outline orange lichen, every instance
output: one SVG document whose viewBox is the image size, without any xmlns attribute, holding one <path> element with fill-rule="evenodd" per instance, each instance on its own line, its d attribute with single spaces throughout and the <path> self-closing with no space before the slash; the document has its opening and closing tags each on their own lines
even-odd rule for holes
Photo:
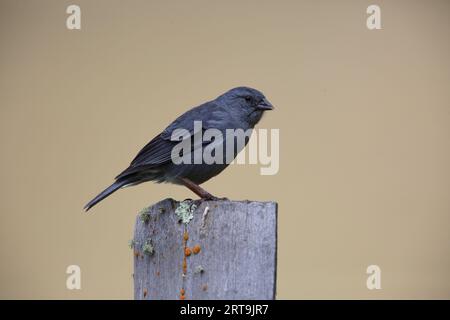
<svg viewBox="0 0 450 320">
<path fill-rule="evenodd" d="M 184 295 L 180 295 L 180 300 L 185 300 L 185 296 Z"/>
<path fill-rule="evenodd" d="M 205 284 L 202 286 L 202 290 L 204 291 L 207 291 L 208 287 L 207 284 Z"/>
<path fill-rule="evenodd" d="M 187 273 L 187 264 L 186 257 L 190 255 L 190 250 L 191 249 L 187 248 L 187 242 L 189 238 L 188 232 L 185 229 L 183 236 L 183 246 L 184 254 L 182 267 L 183 271 L 183 275 Z"/>
<path fill-rule="evenodd" d="M 158 270 L 156 273 L 156 276 L 160 277 L 158 276 L 160 276 L 160 272 Z"/>
<path fill-rule="evenodd" d="M 139 258 L 140 255 L 138 251 L 136 249 L 134 252 L 135 257 L 138 258 Z"/>
<path fill-rule="evenodd" d="M 146 297 L 148 292 L 146 288 L 145 288 L 143 292 L 144 299 Z"/>
<path fill-rule="evenodd" d="M 201 249 L 200 245 L 195 245 L 192 250 L 192 251 L 194 254 L 198 254 L 201 250 Z"/>
<path fill-rule="evenodd" d="M 182 288 L 180 291 L 180 295 L 184 296 L 185 294 L 185 290 Z"/>
<path fill-rule="evenodd" d="M 186 274 L 187 272 L 187 264 L 186 257 L 184 257 L 183 262 L 183 266 L 182 264 L 183 269 L 183 273 Z"/>
</svg>

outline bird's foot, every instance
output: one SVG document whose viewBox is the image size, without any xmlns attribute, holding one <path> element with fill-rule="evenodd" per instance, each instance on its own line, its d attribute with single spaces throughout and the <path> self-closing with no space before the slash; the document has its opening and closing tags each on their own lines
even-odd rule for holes
<svg viewBox="0 0 450 320">
<path fill-rule="evenodd" d="M 200 201 L 208 200 L 210 201 L 229 200 L 226 198 L 221 198 L 214 196 L 201 187 L 190 180 L 186 178 L 180 178 L 180 182 L 200 197 Z"/>
</svg>

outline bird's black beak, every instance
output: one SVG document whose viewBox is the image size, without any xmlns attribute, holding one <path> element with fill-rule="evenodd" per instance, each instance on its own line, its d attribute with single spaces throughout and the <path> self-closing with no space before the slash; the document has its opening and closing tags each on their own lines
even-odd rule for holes
<svg viewBox="0 0 450 320">
<path fill-rule="evenodd" d="M 259 110 L 273 110 L 274 108 L 272 104 L 265 98 L 255 107 Z"/>
</svg>

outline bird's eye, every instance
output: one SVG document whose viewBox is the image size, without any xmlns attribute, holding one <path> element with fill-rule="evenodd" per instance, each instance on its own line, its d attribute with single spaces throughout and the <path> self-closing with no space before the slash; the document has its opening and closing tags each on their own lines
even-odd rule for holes
<svg viewBox="0 0 450 320">
<path fill-rule="evenodd" d="M 252 97 L 250 96 L 245 96 L 245 100 L 248 102 L 250 102 L 252 99 Z"/>
</svg>

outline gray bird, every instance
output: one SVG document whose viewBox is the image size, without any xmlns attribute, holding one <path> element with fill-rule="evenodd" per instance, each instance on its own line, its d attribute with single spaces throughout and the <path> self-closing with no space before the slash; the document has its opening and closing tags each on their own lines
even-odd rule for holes
<svg viewBox="0 0 450 320">
<path fill-rule="evenodd" d="M 253 128 L 260 120 L 264 112 L 273 109 L 272 105 L 260 91 L 247 87 L 238 87 L 230 90 L 213 100 L 191 109 L 179 117 L 144 147 L 131 162 L 130 166 L 117 176 L 114 183 L 103 191 L 83 207 L 86 211 L 105 198 L 120 188 L 139 184 L 146 181 L 167 182 L 185 186 L 203 199 L 218 199 L 199 186 L 201 184 L 223 171 L 229 164 L 225 159 L 227 152 L 227 139 L 235 139 L 232 152 L 233 159 L 247 144 L 249 137 L 248 135 L 240 146 L 235 137 L 227 135 L 227 129 L 241 129 L 245 131 Z M 190 150 L 192 153 L 186 156 L 193 160 L 191 163 L 175 164 L 172 158 L 172 150 L 181 141 L 174 141 L 172 135 L 179 129 L 184 129 L 192 135 L 180 139 L 189 139 L 193 141 L 195 125 L 194 121 L 201 121 L 203 131 L 213 129 L 223 134 L 223 140 L 204 141 L 200 144 L 193 143 Z M 196 148 L 207 148 L 212 142 L 224 147 L 223 156 L 224 161 L 219 161 L 211 164 L 194 162 L 194 155 Z M 181 151 L 180 156 L 184 156 Z"/>
</svg>

